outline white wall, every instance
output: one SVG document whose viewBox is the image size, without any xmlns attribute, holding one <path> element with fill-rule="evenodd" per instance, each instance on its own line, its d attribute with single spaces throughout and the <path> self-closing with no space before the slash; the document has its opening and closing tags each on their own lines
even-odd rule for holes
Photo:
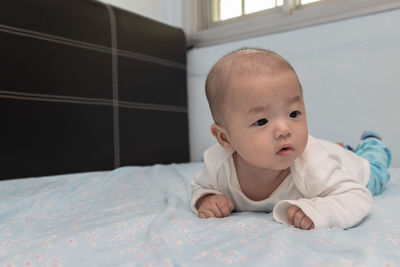
<svg viewBox="0 0 400 267">
<path fill-rule="evenodd" d="M 176 27 L 182 27 L 182 0 L 99 0 L 99 1 L 110 4 L 117 7 L 127 10 L 164 23 Z"/>
<path fill-rule="evenodd" d="M 400 167 L 400 109 L 400 43 L 400 9 L 346 20 L 231 43 L 191 50 L 188 54 L 188 88 L 191 161 L 200 161 L 204 150 L 215 142 L 209 130 L 212 121 L 204 93 L 204 81 L 209 70 L 216 60 L 226 53 L 245 46 L 252 46 L 270 49 L 279 53 L 289 60 L 296 70 L 303 85 L 310 133 L 316 137 L 334 141 L 341 141 L 347 144 L 356 145 L 362 132 L 366 130 L 374 130 L 381 134 L 393 153 L 393 166 Z"/>
</svg>

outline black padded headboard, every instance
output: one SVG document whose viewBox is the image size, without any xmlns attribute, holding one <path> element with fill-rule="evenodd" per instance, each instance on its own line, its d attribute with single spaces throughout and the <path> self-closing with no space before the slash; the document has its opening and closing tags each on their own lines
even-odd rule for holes
<svg viewBox="0 0 400 267">
<path fill-rule="evenodd" d="M 4 179 L 112 169 L 123 165 L 147 165 L 159 163 L 185 162 L 189 160 L 188 143 L 188 124 L 186 86 L 186 53 L 185 38 L 182 30 L 95 1 L 85 0 L 3 0 L 0 9 L 0 117 L 1 124 L 0 155 L 0 179 Z"/>
</svg>

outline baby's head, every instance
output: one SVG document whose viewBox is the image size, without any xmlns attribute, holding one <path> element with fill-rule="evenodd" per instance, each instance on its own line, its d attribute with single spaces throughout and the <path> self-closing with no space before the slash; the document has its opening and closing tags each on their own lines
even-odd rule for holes
<svg viewBox="0 0 400 267">
<path fill-rule="evenodd" d="M 304 151 L 308 136 L 302 90 L 298 77 L 290 63 L 276 53 L 267 50 L 257 49 L 241 49 L 228 54 L 218 61 L 211 70 L 206 80 L 206 93 L 214 122 L 211 128 L 213 134 L 221 145 L 229 151 L 234 151 L 246 161 L 257 166 L 264 166 L 276 169 L 287 168 L 286 164 L 290 163 Z M 274 165 L 262 164 L 266 161 L 273 162 L 275 159 L 269 157 L 276 155 L 280 161 Z M 268 159 L 264 157 L 269 153 Z"/>
<path fill-rule="evenodd" d="M 208 74 L 205 87 L 207 99 L 209 104 L 212 116 L 215 123 L 223 125 L 224 123 L 224 115 L 230 88 L 236 77 L 247 77 L 250 79 L 255 76 L 260 75 L 275 75 L 283 71 L 290 71 L 295 74 L 294 69 L 288 61 L 279 55 L 271 51 L 257 48 L 249 48 L 247 49 L 240 49 L 230 53 L 221 58 L 212 68 Z M 301 86 L 299 82 L 301 91 Z"/>
</svg>

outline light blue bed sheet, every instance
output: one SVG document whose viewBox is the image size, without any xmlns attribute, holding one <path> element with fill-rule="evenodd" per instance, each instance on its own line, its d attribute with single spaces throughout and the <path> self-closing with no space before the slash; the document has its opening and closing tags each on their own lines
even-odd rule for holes
<svg viewBox="0 0 400 267">
<path fill-rule="evenodd" d="M 400 265 L 400 169 L 391 168 L 392 178 L 383 194 L 376 197 L 373 211 L 359 226 L 346 230 L 331 228 L 304 231 L 276 223 L 269 213 L 235 213 L 224 219 L 199 219 L 190 209 L 190 180 L 202 167 L 201 162 L 187 164 L 157 165 L 150 167 L 125 167 L 109 172 L 96 172 L 4 181 L 0 182 L 0 266 L 248 266 L 378 266 L 391 267 Z"/>
</svg>

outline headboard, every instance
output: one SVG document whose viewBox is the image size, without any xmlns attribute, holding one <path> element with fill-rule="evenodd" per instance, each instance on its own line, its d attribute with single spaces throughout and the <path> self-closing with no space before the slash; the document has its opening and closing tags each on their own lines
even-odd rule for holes
<svg viewBox="0 0 400 267">
<path fill-rule="evenodd" d="M 187 100 L 186 93 L 186 51 L 185 38 L 182 30 L 152 20 L 96 1 L 86 0 L 3 0 L 0 10 L 0 119 L 1 123 L 0 154 L 0 179 L 5 179 L 113 169 L 124 165 L 146 165 L 189 161 Z"/>
</svg>

